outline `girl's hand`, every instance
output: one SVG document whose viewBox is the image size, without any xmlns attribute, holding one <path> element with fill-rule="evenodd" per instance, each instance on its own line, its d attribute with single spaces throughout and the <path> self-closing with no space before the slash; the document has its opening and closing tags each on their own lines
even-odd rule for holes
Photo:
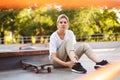
<svg viewBox="0 0 120 80">
<path fill-rule="evenodd" d="M 72 68 L 74 64 L 75 65 L 76 64 L 72 61 L 68 61 L 67 63 L 66 61 L 66 66 L 69 66 L 67 67 Z"/>
<path fill-rule="evenodd" d="M 74 57 L 78 62 L 79 58 L 78 60 L 78 56 L 75 55 Z"/>
</svg>

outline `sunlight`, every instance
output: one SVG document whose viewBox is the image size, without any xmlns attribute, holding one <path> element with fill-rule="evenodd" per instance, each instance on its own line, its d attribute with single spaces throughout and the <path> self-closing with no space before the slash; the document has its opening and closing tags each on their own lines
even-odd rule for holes
<svg viewBox="0 0 120 80">
<path fill-rule="evenodd" d="M 119 7 L 120 5 L 120 0 L 69 0 L 70 3 L 68 3 L 68 0 L 21 0 L 23 1 L 17 0 L 11 0 L 13 1 L 7 0 L 9 1 L 5 0 L 0 0 L 0 4 L 1 2 L 0 7 L 1 9 L 16 8 L 14 9 L 29 7 L 36 8 L 34 7 L 44 6 L 48 4 L 54 4 L 61 5 L 63 8 L 72 8 L 87 7 L 94 7 L 92 6 L 98 7 L 96 6 L 100 7 L 98 6 L 105 7 L 103 6 L 114 7 Z M 59 8 L 57 9 L 61 10 L 60 5 Z"/>
</svg>

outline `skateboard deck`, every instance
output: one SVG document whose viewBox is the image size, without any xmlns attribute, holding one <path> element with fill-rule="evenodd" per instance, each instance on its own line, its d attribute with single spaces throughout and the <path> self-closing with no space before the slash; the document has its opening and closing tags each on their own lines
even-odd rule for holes
<svg viewBox="0 0 120 80">
<path fill-rule="evenodd" d="M 37 73 L 40 71 L 45 70 L 47 70 L 48 73 L 51 73 L 51 68 L 52 70 L 53 66 L 52 64 L 47 62 L 43 62 L 31 60 L 21 60 L 23 70 L 24 69 L 25 70 L 30 67 L 33 67 L 34 72 Z"/>
</svg>

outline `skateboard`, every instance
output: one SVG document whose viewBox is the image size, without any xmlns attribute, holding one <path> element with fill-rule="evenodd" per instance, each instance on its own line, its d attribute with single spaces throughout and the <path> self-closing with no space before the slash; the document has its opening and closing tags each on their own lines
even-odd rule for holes
<svg viewBox="0 0 120 80">
<path fill-rule="evenodd" d="M 31 60 L 21 60 L 22 68 L 25 70 L 30 67 L 32 67 L 34 72 L 37 73 L 40 71 L 45 70 L 47 70 L 48 74 L 49 72 L 50 74 L 53 67 L 54 66 L 50 63 L 43 62 Z"/>
</svg>

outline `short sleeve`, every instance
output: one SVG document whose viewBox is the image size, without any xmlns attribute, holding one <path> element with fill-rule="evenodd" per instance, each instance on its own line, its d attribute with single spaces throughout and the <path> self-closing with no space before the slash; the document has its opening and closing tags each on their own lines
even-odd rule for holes
<svg viewBox="0 0 120 80">
<path fill-rule="evenodd" d="M 57 50 L 56 41 L 54 40 L 56 40 L 54 35 L 51 35 L 50 38 L 49 51 L 51 55 L 52 52 L 56 52 Z"/>
<path fill-rule="evenodd" d="M 76 44 L 76 38 L 73 32 L 73 31 L 70 30 L 70 36 L 72 40 L 73 44 Z"/>
</svg>

